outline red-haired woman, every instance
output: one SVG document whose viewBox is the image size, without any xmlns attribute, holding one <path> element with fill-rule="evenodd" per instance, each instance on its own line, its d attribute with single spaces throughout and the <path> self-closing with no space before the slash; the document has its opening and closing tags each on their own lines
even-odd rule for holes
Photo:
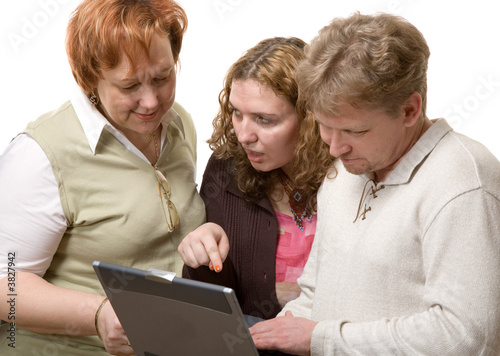
<svg viewBox="0 0 500 356">
<path fill-rule="evenodd" d="M 77 85 L 68 102 L 33 122 L 10 144 L 0 159 L 0 246 L 0 295 L 9 295 L 9 260 L 16 264 L 15 349 L 9 346 L 2 334 L 1 354 L 30 355 L 34 352 L 69 355 L 134 354 L 130 344 L 92 269 L 92 261 L 98 260 L 145 269 L 150 267 L 181 273 L 182 263 L 176 250 L 182 238 L 205 221 L 204 206 L 195 185 L 196 133 L 190 116 L 175 100 L 176 70 L 187 20 L 184 10 L 172 0 L 129 1 L 125 0 L 84 0 L 73 13 L 68 25 L 66 48 L 71 68 Z M 0 319 L 9 320 L 9 306 L 4 300 L 0 305 Z"/>
</svg>

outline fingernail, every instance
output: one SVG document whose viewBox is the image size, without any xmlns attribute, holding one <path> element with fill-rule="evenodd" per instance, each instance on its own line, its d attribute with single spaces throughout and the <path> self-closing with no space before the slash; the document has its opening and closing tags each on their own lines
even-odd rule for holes
<svg viewBox="0 0 500 356">
<path fill-rule="evenodd" d="M 214 270 L 213 265 L 210 261 L 209 267 L 212 272 Z"/>
<path fill-rule="evenodd" d="M 217 265 L 216 264 L 215 270 L 216 272 L 220 272 L 221 270 L 221 266 Z"/>
</svg>

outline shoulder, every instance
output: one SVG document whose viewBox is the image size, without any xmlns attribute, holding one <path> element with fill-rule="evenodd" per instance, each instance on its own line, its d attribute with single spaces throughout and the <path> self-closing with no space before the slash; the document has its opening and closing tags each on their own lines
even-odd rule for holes
<svg viewBox="0 0 500 356">
<path fill-rule="evenodd" d="M 174 120 L 174 122 L 178 122 L 179 126 L 182 126 L 181 129 L 187 137 L 188 136 L 192 136 L 196 132 L 193 120 L 191 115 L 185 109 L 182 105 L 177 102 L 174 102 L 172 109 L 178 116 L 178 120 Z"/>
<path fill-rule="evenodd" d="M 489 191 L 500 199 L 500 161 L 481 143 L 473 139 L 461 134 L 452 131 L 447 135 L 443 139 L 432 153 L 429 160 L 429 164 L 436 169 L 433 174 L 445 178 L 442 180 L 448 184 L 452 181 L 457 185 L 461 186 L 463 190 L 483 189 Z"/>
<path fill-rule="evenodd" d="M 34 121 L 29 123 L 26 130 L 34 130 L 38 129 L 47 125 L 52 125 L 69 124 L 75 121 L 68 120 L 69 117 L 77 118 L 76 113 L 70 101 L 67 101 L 58 108 L 43 114 Z"/>
<path fill-rule="evenodd" d="M 191 116 L 179 103 L 175 102 L 172 107 L 162 120 L 164 124 L 167 122 L 167 136 L 170 142 L 174 145 L 174 141 L 178 144 L 185 145 L 189 148 L 192 156 L 196 158 L 197 152 L 197 136 L 195 127 Z"/>
<path fill-rule="evenodd" d="M 75 146 L 84 136 L 84 131 L 76 113 L 71 103 L 67 101 L 57 109 L 46 113 L 42 115 L 34 121 L 29 123 L 23 132 L 30 136 L 40 145 L 48 156 L 50 151 L 59 150 L 66 152 L 70 150 L 74 150 Z M 87 145 L 89 144 L 85 141 Z"/>
<path fill-rule="evenodd" d="M 180 116 L 183 121 L 188 121 L 192 122 L 192 118 L 190 114 L 188 112 L 180 103 L 176 102 L 173 103 L 172 109 Z"/>
<path fill-rule="evenodd" d="M 207 170 L 210 166 L 211 169 L 221 169 L 229 171 L 232 166 L 232 159 L 221 158 L 217 158 L 215 154 L 213 153 L 212 153 L 208 161 L 207 166 Z"/>
<path fill-rule="evenodd" d="M 206 180 L 216 178 L 220 181 L 225 183 L 222 185 L 226 185 L 229 181 L 229 177 L 233 177 L 234 175 L 231 170 L 232 164 L 231 165 L 232 159 L 218 159 L 213 152 L 207 163 L 204 173 L 203 179 Z"/>
<path fill-rule="evenodd" d="M 320 187 L 320 191 L 328 188 L 336 184 L 340 180 L 348 178 L 349 175 L 342 163 L 340 159 L 335 159 L 333 164 L 327 171 L 322 184 Z"/>
</svg>

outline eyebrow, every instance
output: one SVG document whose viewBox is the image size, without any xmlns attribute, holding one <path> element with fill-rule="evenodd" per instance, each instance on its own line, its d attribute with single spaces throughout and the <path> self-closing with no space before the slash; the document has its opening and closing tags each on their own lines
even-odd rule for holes
<svg viewBox="0 0 500 356">
<path fill-rule="evenodd" d="M 267 118 L 272 118 L 279 119 L 281 116 L 274 113 L 253 112 L 252 112 L 251 114 L 257 116 Z M 239 109 L 233 105 L 230 101 L 228 101 L 229 107 L 231 109 L 240 111 L 239 110 Z"/>
<path fill-rule="evenodd" d="M 137 81 L 138 80 L 136 77 L 132 76 L 128 77 L 114 80 L 118 83 L 124 84 L 127 83 L 132 83 Z M 175 66 L 170 65 L 165 67 L 155 74 L 158 75 L 167 74 L 167 72 L 169 72 L 174 69 Z"/>
<path fill-rule="evenodd" d="M 337 130 L 346 131 L 356 132 L 367 131 L 371 130 L 371 127 L 353 126 L 349 127 L 337 128 Z M 331 127 L 327 125 L 322 121 L 317 117 L 319 116 L 314 115 L 315 120 L 318 124 L 326 127 L 331 129 Z"/>
</svg>

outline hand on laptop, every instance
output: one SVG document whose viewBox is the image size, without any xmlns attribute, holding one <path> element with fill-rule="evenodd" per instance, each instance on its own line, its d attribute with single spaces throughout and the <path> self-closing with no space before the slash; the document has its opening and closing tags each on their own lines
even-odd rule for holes
<svg viewBox="0 0 500 356">
<path fill-rule="evenodd" d="M 227 236 L 222 227 L 214 223 L 205 223 L 186 236 L 178 247 L 178 251 L 186 265 L 193 268 L 197 268 L 203 265 L 208 266 L 216 272 L 221 272 L 223 263 L 227 256 L 229 249 L 229 244 Z"/>
<path fill-rule="evenodd" d="M 106 351 L 112 355 L 125 356 L 135 354 L 123 329 L 121 324 L 116 315 L 113 308 L 109 302 L 106 302 L 103 306 L 98 316 L 99 332 L 105 347 Z"/>
<path fill-rule="evenodd" d="M 295 355 L 310 356 L 310 344 L 313 330 L 317 323 L 306 318 L 294 317 L 290 311 L 286 311 L 285 316 L 280 316 L 272 319 L 257 323 L 249 329 L 256 347 L 263 350 L 276 350 Z"/>
</svg>

